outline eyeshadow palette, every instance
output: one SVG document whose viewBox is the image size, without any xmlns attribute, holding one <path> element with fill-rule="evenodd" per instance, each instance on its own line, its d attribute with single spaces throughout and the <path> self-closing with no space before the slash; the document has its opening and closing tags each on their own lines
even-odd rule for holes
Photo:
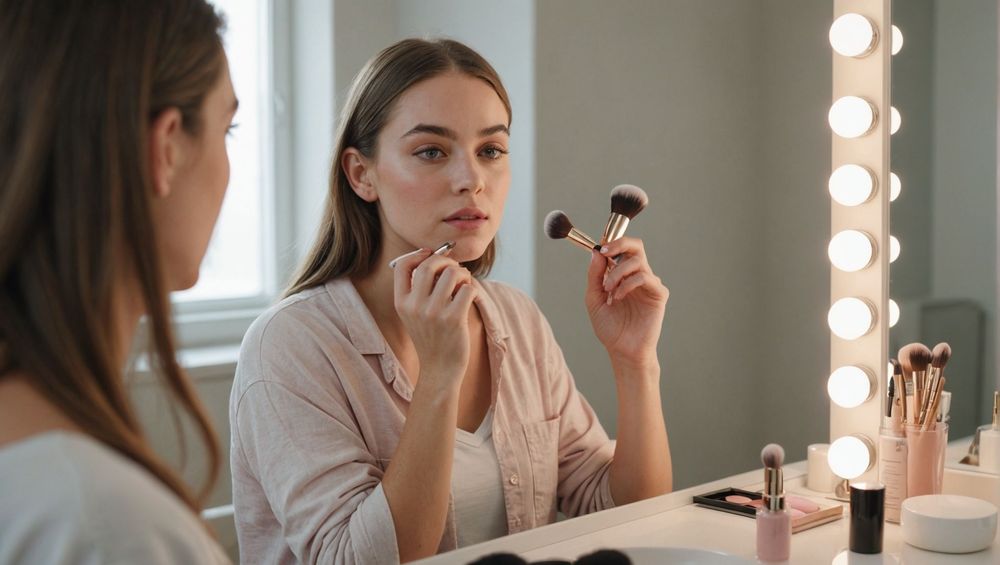
<svg viewBox="0 0 1000 565">
<path fill-rule="evenodd" d="M 795 533 L 842 518 L 843 513 L 843 505 L 839 503 L 819 503 L 806 498 L 786 493 L 786 507 L 792 514 L 792 529 Z M 763 497 L 762 493 L 733 488 L 727 488 L 693 497 L 693 503 L 708 508 L 745 516 L 755 518 L 757 509 L 763 505 Z"/>
</svg>

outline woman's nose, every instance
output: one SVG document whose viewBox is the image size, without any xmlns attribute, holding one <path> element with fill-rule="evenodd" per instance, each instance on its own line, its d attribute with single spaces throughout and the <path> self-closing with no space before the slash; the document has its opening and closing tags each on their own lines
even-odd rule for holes
<svg viewBox="0 0 1000 565">
<path fill-rule="evenodd" d="M 474 155 L 469 156 L 463 156 L 453 160 L 454 168 L 452 178 L 452 189 L 455 193 L 470 192 L 474 194 L 478 193 L 485 189 L 485 176 L 481 165 L 476 159 Z"/>
</svg>

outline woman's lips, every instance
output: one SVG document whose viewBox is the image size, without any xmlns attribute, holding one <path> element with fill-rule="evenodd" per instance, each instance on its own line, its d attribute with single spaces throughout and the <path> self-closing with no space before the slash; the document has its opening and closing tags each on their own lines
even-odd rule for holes
<svg viewBox="0 0 1000 565">
<path fill-rule="evenodd" d="M 478 217 L 480 218 L 457 218 L 445 220 L 447 224 L 461 231 L 477 230 L 488 222 L 486 218 Z"/>
</svg>

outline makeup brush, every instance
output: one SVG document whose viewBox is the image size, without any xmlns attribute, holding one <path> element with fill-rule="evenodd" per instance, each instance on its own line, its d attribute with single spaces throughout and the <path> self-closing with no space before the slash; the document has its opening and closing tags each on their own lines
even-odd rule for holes
<svg viewBox="0 0 1000 565">
<path fill-rule="evenodd" d="M 633 185 L 623 184 L 615 187 L 611 192 L 611 212 L 601 241 L 602 245 L 623 237 L 629 222 L 647 206 L 649 200 L 647 194 L 640 188 Z"/>
<path fill-rule="evenodd" d="M 915 425 L 920 406 L 916 402 L 916 386 L 913 379 L 913 369 L 911 361 L 911 355 L 912 343 L 899 348 L 898 359 L 901 366 L 905 389 L 905 396 L 904 398 L 906 406 L 904 411 L 907 415 L 907 423 Z"/>
<path fill-rule="evenodd" d="M 950 359 L 952 352 L 950 345 L 943 342 L 936 345 L 932 351 L 930 367 L 926 381 L 925 391 L 930 393 L 924 395 L 923 400 L 920 423 L 925 423 L 928 418 L 928 412 L 933 401 L 932 397 L 934 389 L 939 388 L 937 381 L 943 377 L 943 369 Z"/>
<path fill-rule="evenodd" d="M 782 467 L 785 456 L 784 448 L 777 444 L 772 443 L 765 446 L 761 452 L 761 459 L 765 469 L 765 484 L 763 500 L 765 507 L 773 511 L 784 509 L 783 474 Z"/>
<path fill-rule="evenodd" d="M 576 244 L 589 251 L 596 249 L 600 249 L 600 246 L 588 235 L 576 229 L 567 215 L 562 210 L 553 210 L 546 217 L 544 223 L 544 230 L 547 236 L 552 239 L 567 239 Z"/>
<path fill-rule="evenodd" d="M 906 422 L 907 418 L 906 388 L 905 384 L 905 380 L 902 367 L 900 363 L 897 359 L 893 358 L 890 362 L 893 368 L 892 380 L 895 384 L 896 396 L 896 401 L 900 407 L 898 411 L 902 422 Z"/>
<path fill-rule="evenodd" d="M 926 410 L 931 400 L 929 397 L 929 386 L 927 380 L 927 370 L 933 357 L 931 350 L 926 346 L 920 343 L 913 343 L 910 352 L 910 361 L 914 376 L 916 405 L 918 410 L 916 423 L 923 424 L 923 419 L 926 415 Z"/>
</svg>

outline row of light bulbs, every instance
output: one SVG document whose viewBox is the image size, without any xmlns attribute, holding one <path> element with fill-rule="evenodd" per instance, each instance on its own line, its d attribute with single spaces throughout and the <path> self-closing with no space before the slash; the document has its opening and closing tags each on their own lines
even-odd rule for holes
<svg viewBox="0 0 1000 565">
<path fill-rule="evenodd" d="M 830 44 L 836 52 L 845 57 L 861 58 L 873 53 L 878 43 L 878 28 L 865 16 L 853 12 L 837 17 L 830 29 Z M 833 102 L 828 117 L 830 127 L 836 135 L 846 139 L 859 138 L 872 132 L 878 123 L 879 113 L 874 104 L 859 96 L 845 96 Z M 869 300 L 859 297 L 845 297 L 834 302 L 828 313 L 828 324 L 834 335 L 845 340 L 855 340 L 868 334 L 875 327 L 876 307 Z M 856 408 L 869 400 L 877 389 L 875 375 L 866 367 L 848 364 L 833 371 L 827 383 L 828 394 L 834 403 L 845 408 Z M 874 263 L 877 252 L 875 241 L 870 234 L 859 230 L 844 230 L 832 236 L 828 249 L 829 258 L 834 267 L 845 272 L 859 272 Z M 831 470 L 842 479 L 853 479 L 859 477 L 870 469 L 874 460 L 874 443 L 862 433 L 837 438 L 830 446 L 828 460 Z M 841 206 L 854 207 L 870 201 L 878 189 L 875 175 L 866 167 L 856 164 L 846 164 L 836 169 L 828 180 L 831 198 Z M 892 25 L 891 54 L 896 55 L 903 45 L 902 32 Z M 895 201 L 901 191 L 901 182 L 897 175 L 890 173 L 890 201 Z M 901 126 L 901 117 L 896 108 L 890 106 L 890 133 L 895 134 Z M 900 308 L 890 299 L 889 306 L 890 328 L 898 322 Z M 900 251 L 899 241 L 890 235 L 890 263 L 896 260 Z"/>
</svg>

